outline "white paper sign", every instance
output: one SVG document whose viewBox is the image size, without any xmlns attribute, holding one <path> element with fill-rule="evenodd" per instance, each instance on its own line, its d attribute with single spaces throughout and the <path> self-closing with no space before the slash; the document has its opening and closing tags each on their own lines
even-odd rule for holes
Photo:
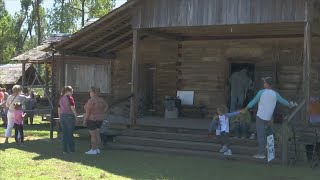
<svg viewBox="0 0 320 180">
<path fill-rule="evenodd" d="M 194 91 L 177 91 L 177 98 L 178 96 L 181 100 L 181 104 L 184 105 L 193 105 L 194 97 Z"/>
<path fill-rule="evenodd" d="M 268 137 L 267 135 L 267 158 L 268 162 L 272 161 L 275 157 L 275 148 L 274 141 L 274 137 L 273 135 L 269 135 Z"/>
</svg>

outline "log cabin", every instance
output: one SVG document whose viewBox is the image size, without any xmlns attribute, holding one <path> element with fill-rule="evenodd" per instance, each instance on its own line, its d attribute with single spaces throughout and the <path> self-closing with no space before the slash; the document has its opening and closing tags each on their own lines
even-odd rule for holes
<svg viewBox="0 0 320 180">
<path fill-rule="evenodd" d="M 320 2 L 316 0 L 209 0 L 130 0 L 123 5 L 64 40 L 56 44 L 54 48 L 60 52 L 61 58 L 56 62 L 57 88 L 68 84 L 75 87 L 76 96 L 87 91 L 92 84 L 101 88 L 104 96 L 111 102 L 133 94 L 129 102 L 123 103 L 114 114 L 121 118 L 123 123 L 135 127 L 142 126 L 146 127 L 158 125 L 167 130 L 174 128 L 187 129 L 205 129 L 217 106 L 222 105 L 228 105 L 230 97 L 230 88 L 227 82 L 232 73 L 242 68 L 247 68 L 254 83 L 255 92 L 262 88 L 261 78 L 268 76 L 273 78 L 275 82 L 275 88 L 286 99 L 298 101 L 299 105 L 294 111 L 290 112 L 280 108 L 279 112 L 286 112 L 288 117 L 280 120 L 279 136 L 277 140 L 281 145 L 281 158 L 285 165 L 290 158 L 288 154 L 292 133 L 289 129 L 295 124 L 306 125 L 309 119 L 307 111 L 310 97 L 319 95 L 320 86 L 319 69 L 320 65 L 319 52 L 316 50 L 319 44 L 320 26 Z M 179 91 L 192 93 L 191 104 L 183 105 L 182 110 L 183 117 L 178 120 L 167 120 L 163 118 L 165 113 L 164 102 L 166 96 L 176 97 Z M 138 149 L 147 142 L 134 144 L 130 149 Z M 133 136 L 137 134 L 131 132 L 126 136 Z M 166 150 L 153 148 L 160 152 Z"/>
</svg>

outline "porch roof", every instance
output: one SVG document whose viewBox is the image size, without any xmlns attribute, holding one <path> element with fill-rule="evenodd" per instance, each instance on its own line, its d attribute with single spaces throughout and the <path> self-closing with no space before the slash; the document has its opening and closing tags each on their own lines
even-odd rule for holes
<svg viewBox="0 0 320 180">
<path fill-rule="evenodd" d="M 183 41 L 198 40 L 208 40 L 231 39 L 246 39 L 269 38 L 284 38 L 303 37 L 304 31 L 304 23 L 275 23 L 271 24 L 248 24 L 226 25 L 205 26 L 187 27 L 177 27 L 163 28 L 143 29 L 142 31 L 148 34 L 153 34 L 160 37 L 169 38 L 175 39 Z"/>
<path fill-rule="evenodd" d="M 84 55 L 95 56 L 102 56 L 106 54 L 111 53 L 117 50 L 130 45 L 132 41 L 132 36 L 131 17 L 130 12 L 136 3 L 136 1 L 128 1 L 128 2 L 91 24 L 83 28 L 74 34 L 69 38 L 57 44 L 55 47 L 58 50 L 63 50 L 67 54 L 79 54 L 80 52 Z"/>
</svg>

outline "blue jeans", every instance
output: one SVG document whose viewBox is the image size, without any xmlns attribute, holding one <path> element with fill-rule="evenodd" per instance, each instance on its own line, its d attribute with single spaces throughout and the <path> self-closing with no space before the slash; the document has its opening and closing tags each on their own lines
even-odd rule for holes
<svg viewBox="0 0 320 180">
<path fill-rule="evenodd" d="M 74 152 L 75 150 L 74 138 L 73 133 L 75 125 L 75 118 L 73 114 L 61 114 L 60 117 L 60 122 L 62 130 L 62 134 L 63 150 L 65 152 Z"/>
<path fill-rule="evenodd" d="M 235 122 L 235 130 L 237 137 L 241 138 L 242 137 L 248 138 L 249 136 L 249 124 L 246 122 Z"/>
</svg>

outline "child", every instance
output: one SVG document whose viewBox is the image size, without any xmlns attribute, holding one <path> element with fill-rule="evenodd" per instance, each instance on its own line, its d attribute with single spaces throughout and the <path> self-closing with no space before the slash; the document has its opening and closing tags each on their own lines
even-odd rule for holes
<svg viewBox="0 0 320 180">
<path fill-rule="evenodd" d="M 249 130 L 251 121 L 251 117 L 249 111 L 244 112 L 246 113 L 241 114 L 238 116 L 234 118 L 235 132 L 237 137 L 242 139 L 249 138 Z"/>
<path fill-rule="evenodd" d="M 15 136 L 15 140 L 18 146 L 23 146 L 24 141 L 23 126 L 23 118 L 25 117 L 26 113 L 23 113 L 22 108 L 22 104 L 19 102 L 15 103 L 14 104 L 15 109 L 14 114 L 14 122 Z M 18 134 L 20 134 L 20 138 L 19 139 Z"/>
<path fill-rule="evenodd" d="M 227 113 L 227 107 L 223 106 L 217 108 L 218 117 L 219 121 L 220 131 L 220 139 L 219 137 L 222 147 L 222 149 L 218 152 L 224 153 L 224 155 L 231 156 L 232 154 L 232 152 L 230 148 L 229 133 L 229 129 L 230 127 L 229 122 L 229 118 L 233 116 L 241 114 L 239 113 L 241 112 Z"/>
</svg>

